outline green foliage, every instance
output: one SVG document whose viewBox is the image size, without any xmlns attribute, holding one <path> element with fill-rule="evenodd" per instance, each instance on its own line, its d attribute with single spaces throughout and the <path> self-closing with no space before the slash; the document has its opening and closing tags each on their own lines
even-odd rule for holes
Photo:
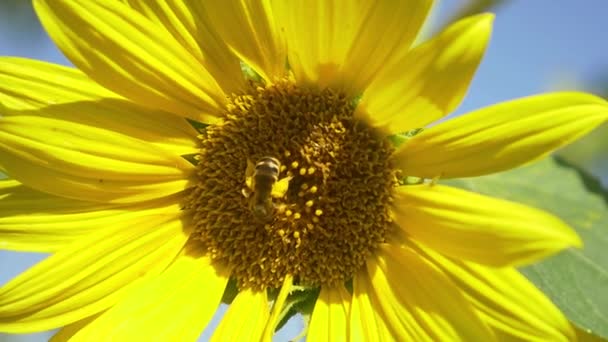
<svg viewBox="0 0 608 342">
<path fill-rule="evenodd" d="M 279 321 L 275 330 L 279 330 L 293 317 L 298 314 L 302 315 L 307 325 L 310 317 L 314 308 L 315 303 L 320 291 L 318 288 L 310 288 L 294 286 L 285 303 L 282 312 L 281 312 Z"/>
<path fill-rule="evenodd" d="M 608 171 L 608 123 L 605 123 L 587 135 L 578 140 L 574 143 L 567 146 L 559 151 L 558 154 L 561 158 L 578 167 L 588 171 L 592 174 L 601 177 L 602 175 L 606 176 Z"/>
<path fill-rule="evenodd" d="M 413 129 L 407 132 L 402 133 L 400 134 L 396 134 L 388 137 L 389 141 L 397 148 L 403 144 L 405 142 L 423 131 L 423 128 L 416 128 L 418 129 Z"/>
<path fill-rule="evenodd" d="M 571 321 L 580 327 L 604 338 L 608 338 L 608 239 L 608 194 L 598 181 L 573 165 L 561 159 L 549 158 L 542 161 L 510 171 L 488 176 L 466 179 L 445 181 L 444 183 L 488 195 L 515 201 L 539 208 L 557 215 L 575 229 L 584 242 L 583 250 L 570 249 L 540 263 L 521 269 L 523 273 L 554 301 Z"/>
<path fill-rule="evenodd" d="M 241 66 L 241 70 L 245 78 L 245 79 L 253 81 L 257 83 L 262 83 L 263 81 L 261 77 L 252 67 L 241 61 L 240 66 Z"/>
<path fill-rule="evenodd" d="M 186 119 L 189 124 L 200 134 L 201 134 L 205 133 L 206 129 L 209 125 L 195 120 L 190 119 Z"/>
</svg>

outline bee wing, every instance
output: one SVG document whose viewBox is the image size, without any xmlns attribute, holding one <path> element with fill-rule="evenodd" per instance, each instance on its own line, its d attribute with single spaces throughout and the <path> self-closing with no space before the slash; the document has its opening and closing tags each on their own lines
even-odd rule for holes
<svg viewBox="0 0 608 342">
<path fill-rule="evenodd" d="M 271 192 L 271 196 L 275 198 L 280 198 L 284 197 L 288 189 L 290 180 L 293 178 L 291 177 L 286 177 L 279 180 L 274 184 Z"/>
</svg>

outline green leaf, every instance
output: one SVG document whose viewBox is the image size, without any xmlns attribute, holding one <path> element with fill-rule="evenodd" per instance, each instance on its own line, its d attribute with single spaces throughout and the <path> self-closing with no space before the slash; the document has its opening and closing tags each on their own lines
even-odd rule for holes
<svg viewBox="0 0 608 342">
<path fill-rule="evenodd" d="M 442 181 L 444 183 L 488 195 L 518 202 L 539 208 L 557 215 L 575 229 L 584 242 L 583 250 L 570 249 L 540 263 L 520 270 L 545 293 L 549 296 L 571 321 L 580 327 L 608 339 L 608 195 L 602 188 L 597 180 L 563 160 L 549 158 L 533 164 L 502 173 L 476 178 Z"/>
<path fill-rule="evenodd" d="M 595 129 L 590 133 L 561 149 L 557 152 L 560 158 L 577 167 L 585 170 L 594 175 L 601 177 L 603 174 L 605 177 L 608 170 L 608 122 Z"/>
<path fill-rule="evenodd" d="M 285 303 L 282 311 L 280 315 L 279 323 L 277 324 L 276 331 L 280 330 L 289 320 L 298 314 L 301 314 L 306 320 L 312 313 L 313 308 L 320 291 L 320 288 L 310 288 L 294 286 Z"/>
</svg>

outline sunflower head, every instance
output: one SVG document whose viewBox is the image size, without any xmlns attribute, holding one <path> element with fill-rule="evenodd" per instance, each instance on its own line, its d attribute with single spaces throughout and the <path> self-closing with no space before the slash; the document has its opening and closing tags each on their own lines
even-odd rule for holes
<svg viewBox="0 0 608 342">
<path fill-rule="evenodd" d="M 394 146 L 364 122 L 354 117 L 355 100 L 342 92 L 329 89 L 310 89 L 299 87 L 287 78 L 271 84 L 250 83 L 247 92 L 231 97 L 221 124 L 208 127 L 200 137 L 201 150 L 197 170 L 198 182 L 189 199 L 188 208 L 194 211 L 195 237 L 199 239 L 213 258 L 230 265 L 240 287 L 260 289 L 278 288 L 286 275 L 291 274 L 298 283 L 314 286 L 343 283 L 352 277 L 378 245 L 384 241 L 391 224 L 389 209 L 392 188 L 398 183 L 390 159 Z M 245 187 L 246 172 L 251 160 L 258 160 L 271 155 L 281 163 L 277 173 L 288 179 L 287 188 L 275 199 L 269 190 L 263 194 L 273 207 L 267 220 L 260 220 L 251 209 L 251 202 L 261 188 L 252 188 L 253 194 L 245 197 L 239 189 Z"/>
</svg>

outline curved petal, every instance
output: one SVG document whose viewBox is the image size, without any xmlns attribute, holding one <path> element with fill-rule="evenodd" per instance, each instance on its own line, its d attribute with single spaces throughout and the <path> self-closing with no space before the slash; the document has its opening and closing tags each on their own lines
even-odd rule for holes
<svg viewBox="0 0 608 342">
<path fill-rule="evenodd" d="M 0 109 L 9 108 L 15 110 L 32 110 L 54 104 L 106 98 L 120 99 L 121 97 L 94 82 L 84 74 L 77 69 L 46 62 L 16 57 L 0 57 Z M 1 115 L 9 115 L 2 110 Z"/>
<path fill-rule="evenodd" d="M 448 277 L 417 253 L 409 248 L 383 244 L 376 258 L 368 261 L 367 268 L 373 287 L 373 291 L 378 299 L 380 308 L 389 320 L 387 325 L 393 332 L 397 340 L 409 340 L 408 336 L 416 340 L 451 341 L 491 341 L 495 339 L 492 333 L 476 314 L 472 305 L 468 303 L 462 293 Z"/>
<path fill-rule="evenodd" d="M 18 333 L 46 330 L 70 324 L 106 309 L 121 299 L 129 289 L 157 274 L 163 270 L 180 251 L 188 236 L 181 218 L 174 215 L 152 215 L 142 224 L 126 227 L 121 226 L 113 227 L 100 234 L 93 234 L 89 237 L 77 241 L 53 255 L 11 280 L 0 289 L 0 331 Z"/>
<path fill-rule="evenodd" d="M 350 341 L 362 341 L 379 342 L 394 340 L 393 334 L 387 326 L 390 322 L 380 308 L 378 294 L 375 290 L 370 277 L 365 269 L 355 275 L 353 282 L 353 293 L 349 317 L 348 332 Z M 399 336 L 402 341 L 414 341 L 414 336 L 405 330 L 405 335 Z"/>
<path fill-rule="evenodd" d="M 331 1 L 319 0 L 300 0 L 289 2 L 277 1 L 273 3 L 277 17 L 285 31 L 288 49 L 288 55 L 289 65 L 293 71 L 298 84 L 309 86 L 317 86 L 321 88 L 343 82 L 343 65 L 357 30 L 352 22 L 360 23 L 361 21 L 363 5 L 356 1 L 346 0 Z"/>
<path fill-rule="evenodd" d="M 357 22 L 353 24 L 356 29 L 351 47 L 344 62 L 343 70 L 346 81 L 344 86 L 349 94 L 362 94 L 378 73 L 387 68 L 391 68 L 396 63 L 401 64 L 401 60 L 408 52 L 412 43 L 425 20 L 432 4 L 432 0 L 413 0 L 399 1 L 367 0 L 362 2 Z M 403 78 L 403 73 L 398 75 Z M 387 91 L 387 87 L 381 91 Z M 390 86 L 394 86 L 393 81 Z M 387 84 L 382 84 L 383 88 Z"/>
<path fill-rule="evenodd" d="M 280 320 L 281 314 L 284 310 L 287 297 L 292 292 L 293 286 L 293 275 L 287 273 L 284 277 L 282 284 L 276 297 L 272 305 L 272 308 L 263 330 L 261 341 L 270 341 L 273 335 Z"/>
<path fill-rule="evenodd" d="M 572 246 L 580 247 L 582 243 L 574 231 L 559 219 L 545 212 L 531 207 L 446 186 L 413 185 L 399 187 L 395 190 L 393 208 L 395 220 L 404 231 L 414 239 L 444 254 L 482 264 L 496 266 L 517 266 L 532 262 Z"/>
<path fill-rule="evenodd" d="M 181 117 L 165 112 L 142 107 L 113 93 L 98 85 L 77 69 L 65 67 L 49 63 L 20 58 L 5 57 L 0 59 L 0 115 L 6 116 L 19 115 L 31 115 L 51 117 L 84 124 L 122 133 L 141 140 L 147 141 L 161 148 L 180 154 L 187 154 L 196 151 L 197 133 L 188 122 Z"/>
<path fill-rule="evenodd" d="M 220 106 L 226 102 L 225 95 L 214 79 L 191 54 L 186 51 L 166 30 L 162 29 L 136 11 L 117 1 L 57 0 L 34 0 L 34 6 L 46 30 L 60 48 L 77 67 L 103 86 L 136 102 L 154 109 L 160 109 L 197 120 L 211 122 L 216 121 Z"/>
<path fill-rule="evenodd" d="M 528 97 L 491 106 L 441 123 L 420 133 L 402 145 L 394 154 L 395 164 L 410 176 L 433 178 L 439 176 L 443 178 L 472 177 L 502 171 L 542 157 L 588 132 L 608 119 L 608 103 L 601 98 L 588 94 L 572 92 L 562 92 Z"/>
<path fill-rule="evenodd" d="M 215 330 L 210 341 L 262 341 L 262 334 L 270 315 L 269 302 L 267 296 L 266 291 L 254 291 L 247 289 L 239 292 L 223 317 L 219 325 Z"/>
<path fill-rule="evenodd" d="M 272 82 L 277 78 L 286 75 L 286 49 L 285 40 L 278 24 L 275 19 L 274 11 L 271 5 L 271 0 L 229 0 L 227 1 L 209 1 L 203 3 L 204 9 L 211 24 L 228 46 L 231 51 L 243 61 L 254 69 L 264 79 L 268 82 Z"/>
<path fill-rule="evenodd" d="M 94 231 L 95 227 L 90 227 L 87 223 L 79 220 L 106 220 L 113 214 L 120 212 L 116 205 L 100 204 L 63 198 L 42 193 L 27 187 L 16 180 L 4 179 L 0 181 L 0 210 L 3 214 L 0 218 L 0 249 L 23 251 L 52 252 L 68 244 L 75 239 Z"/>
<path fill-rule="evenodd" d="M 521 274 L 513 268 L 506 268 L 496 269 L 468 262 L 458 261 L 443 256 L 425 248 L 426 257 L 445 272 L 450 278 L 463 292 L 469 301 L 476 309 L 482 319 L 491 327 L 512 340 L 565 341 L 575 341 L 573 328 L 559 310 L 546 296 Z"/>
<path fill-rule="evenodd" d="M 348 320 L 350 301 L 351 303 L 351 296 L 343 286 L 338 285 L 336 286 L 322 286 L 320 294 L 316 301 L 308 330 L 307 339 L 311 341 L 347 341 L 347 333 L 349 329 Z"/>
<path fill-rule="evenodd" d="M 164 271 L 141 286 L 135 288 L 122 300 L 75 334 L 71 341 L 89 341 L 93 340 L 116 341 L 195 341 L 210 321 L 220 303 L 229 275 L 226 269 L 211 264 L 210 259 L 204 256 L 191 244 L 186 253 L 181 255 Z"/>
<path fill-rule="evenodd" d="M 100 99 L 93 101 L 81 101 L 55 105 L 51 105 L 34 110 L 19 111 L 6 109 L 1 113 L 7 116 L 24 116 L 47 117 L 93 127 L 113 132 L 146 142 L 158 149 L 177 155 L 196 153 L 198 149 L 197 131 L 183 118 L 161 111 L 154 111 L 140 106 L 127 100 L 113 99 Z"/>
<path fill-rule="evenodd" d="M 20 115 L 0 118 L 0 165 L 14 178 L 33 188 L 60 196 L 84 200 L 103 202 L 131 202 L 157 198 L 183 191 L 186 186 L 187 179 L 194 169 L 193 165 L 177 155 L 155 148 L 150 144 L 109 130 L 57 119 L 34 116 Z"/>
<path fill-rule="evenodd" d="M 203 8 L 203 2 L 199 0 L 170 0 L 166 1 L 126 0 L 130 6 L 160 26 L 165 28 L 173 37 L 206 68 L 226 93 L 230 94 L 244 88 L 245 82 L 238 58 L 230 52 L 226 44 L 212 27 L 206 13 Z"/>
<path fill-rule="evenodd" d="M 73 341 L 73 336 L 102 314 L 104 312 L 100 312 L 100 313 L 93 315 L 70 324 L 63 327 L 54 335 L 52 337 L 48 342 L 66 342 Z"/>
<path fill-rule="evenodd" d="M 382 69 L 365 91 L 355 114 L 387 135 L 402 133 L 412 129 L 423 127 L 453 111 L 461 102 L 485 51 L 489 40 L 492 27 L 493 14 L 482 14 L 463 19 L 453 24 L 433 39 L 415 48 L 397 63 Z"/>
<path fill-rule="evenodd" d="M 128 227 L 145 222 L 150 215 L 159 214 L 177 214 L 182 210 L 177 198 L 170 198 L 131 205 L 112 205 L 81 201 L 48 195 L 29 188 L 14 180 L 0 180 L 0 187 L 0 238 L 0 249 L 23 251 L 50 252 L 55 252 L 68 245 L 74 241 L 90 234 L 102 234 L 109 229 L 114 229 L 118 227 Z"/>
</svg>

